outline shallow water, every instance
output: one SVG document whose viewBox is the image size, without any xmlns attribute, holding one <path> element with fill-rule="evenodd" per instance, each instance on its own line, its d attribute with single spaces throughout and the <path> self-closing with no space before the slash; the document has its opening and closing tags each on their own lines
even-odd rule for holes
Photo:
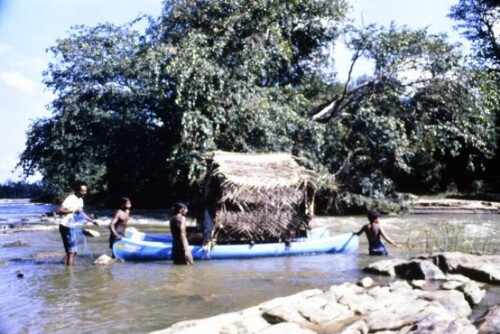
<svg viewBox="0 0 500 334">
<path fill-rule="evenodd" d="M 107 240 L 108 232 L 105 226 L 97 228 L 102 234 L 102 238 L 87 238 L 87 252 L 79 252 L 75 267 L 69 268 L 62 264 L 63 249 L 56 223 L 44 222 L 51 229 L 34 231 L 21 230 L 14 233 L 0 233 L 0 334 L 21 333 L 88 333 L 96 331 L 108 333 L 145 333 L 165 328 L 181 320 L 202 318 L 250 307 L 272 298 L 289 295 L 310 288 L 325 289 L 334 284 L 355 281 L 367 275 L 361 269 L 380 258 L 366 256 L 367 247 L 365 237 L 360 237 L 360 249 L 356 254 L 303 256 L 294 257 L 239 260 L 200 261 L 189 267 L 175 266 L 168 262 L 130 263 L 117 263 L 107 266 L 95 266 L 92 261 L 101 254 L 109 254 Z M 425 247 L 421 239 L 426 230 L 441 232 L 437 225 L 458 226 L 460 230 L 474 236 L 499 234 L 500 215 L 463 215 L 449 215 L 418 215 L 383 217 L 383 225 L 392 238 L 403 245 L 402 249 L 389 248 L 392 257 L 406 258 Z M 15 224 L 22 221 L 26 224 L 38 224 L 40 212 L 52 211 L 52 207 L 20 204 L 17 212 L 11 202 L 5 212 L 0 200 L 0 224 Z M 132 225 L 142 231 L 168 233 L 166 219 L 168 212 L 133 212 Z M 365 217 L 320 217 L 313 222 L 318 225 L 328 225 L 331 233 L 341 233 L 353 231 L 365 223 Z M 484 306 L 500 303 L 500 288 L 492 288 L 483 302 Z M 28 245 L 24 247 L 1 247 L 6 244 L 24 239 Z M 100 212 L 102 222 L 109 222 L 109 213 Z M 376 280 L 387 281 L 387 277 L 372 277 Z M 20 272 L 24 278 L 17 277 Z"/>
</svg>

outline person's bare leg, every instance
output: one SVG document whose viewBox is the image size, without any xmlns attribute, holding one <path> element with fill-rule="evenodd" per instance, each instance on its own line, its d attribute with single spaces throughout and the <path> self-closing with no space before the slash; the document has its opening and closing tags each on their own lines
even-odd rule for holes
<svg viewBox="0 0 500 334">
<path fill-rule="evenodd" d="M 75 253 L 69 253 L 66 258 L 66 265 L 70 266 L 74 265 L 75 261 Z"/>
</svg>

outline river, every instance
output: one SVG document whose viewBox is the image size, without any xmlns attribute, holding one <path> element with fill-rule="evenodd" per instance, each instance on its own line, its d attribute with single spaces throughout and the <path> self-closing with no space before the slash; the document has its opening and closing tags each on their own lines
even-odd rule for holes
<svg viewBox="0 0 500 334">
<path fill-rule="evenodd" d="M 182 320 L 208 317 L 249 307 L 273 298 L 292 294 L 310 288 L 325 289 L 334 284 L 356 281 L 367 275 L 361 269 L 380 258 L 367 256 L 366 238 L 360 237 L 360 249 L 356 254 L 335 255 L 322 255 L 256 259 L 199 261 L 192 266 L 173 266 L 170 261 L 142 263 L 116 263 L 106 266 L 93 265 L 93 261 L 102 254 L 110 254 L 107 241 L 109 234 L 107 228 L 112 212 L 97 212 L 103 224 L 96 229 L 103 234 L 101 238 L 86 238 L 86 251 L 79 254 L 74 267 L 67 268 L 62 264 L 63 250 L 56 222 L 39 218 L 41 214 L 54 210 L 54 206 L 29 203 L 25 200 L 0 200 L 0 330 L 0 334 L 29 333 L 89 333 L 97 331 L 107 333 L 145 333 L 162 329 Z M 446 247 L 460 246 L 471 247 L 473 251 L 496 251 L 499 246 L 500 214 L 427 214 L 422 215 L 387 216 L 382 218 L 382 224 L 390 236 L 404 247 L 397 249 L 389 246 L 390 258 L 407 258 L 429 249 L 439 250 L 444 240 Z M 167 220 L 169 211 L 142 212 L 133 210 L 130 225 L 147 232 L 168 233 Z M 354 231 L 367 221 L 363 216 L 316 217 L 314 225 L 328 225 L 332 234 Z M 500 300 L 499 288 L 492 288 L 484 302 L 488 304 L 498 304 Z M 13 242 L 25 242 L 23 247 L 3 247 Z M 372 277 L 382 283 L 390 278 Z"/>
</svg>

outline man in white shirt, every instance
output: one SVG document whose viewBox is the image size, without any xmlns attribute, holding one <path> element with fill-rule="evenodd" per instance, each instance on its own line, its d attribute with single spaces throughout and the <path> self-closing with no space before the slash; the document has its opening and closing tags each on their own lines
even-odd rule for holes
<svg viewBox="0 0 500 334">
<path fill-rule="evenodd" d="M 73 187 L 74 193 L 68 196 L 63 202 L 57 212 L 58 214 L 63 216 L 59 224 L 59 228 L 66 254 L 64 263 L 69 266 L 74 265 L 76 255 L 78 251 L 78 236 L 76 228 L 76 222 L 82 219 L 92 223 L 98 227 L 98 222 L 93 219 L 84 212 L 83 207 L 84 205 L 83 198 L 89 189 L 86 183 L 82 181 L 76 181 Z"/>
</svg>

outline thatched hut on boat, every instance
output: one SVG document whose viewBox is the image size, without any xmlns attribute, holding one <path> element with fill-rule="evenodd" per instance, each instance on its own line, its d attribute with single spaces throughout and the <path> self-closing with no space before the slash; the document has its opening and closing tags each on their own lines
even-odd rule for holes
<svg viewBox="0 0 500 334">
<path fill-rule="evenodd" d="M 209 226 L 211 240 L 221 243 L 285 241 L 291 237 L 305 234 L 309 227 L 309 222 L 314 213 L 315 178 L 312 172 L 299 165 L 292 155 L 284 153 L 261 154 L 243 153 L 233 153 L 217 151 L 208 160 L 208 171 L 204 182 L 203 203 L 205 215 L 204 226 Z"/>
</svg>

